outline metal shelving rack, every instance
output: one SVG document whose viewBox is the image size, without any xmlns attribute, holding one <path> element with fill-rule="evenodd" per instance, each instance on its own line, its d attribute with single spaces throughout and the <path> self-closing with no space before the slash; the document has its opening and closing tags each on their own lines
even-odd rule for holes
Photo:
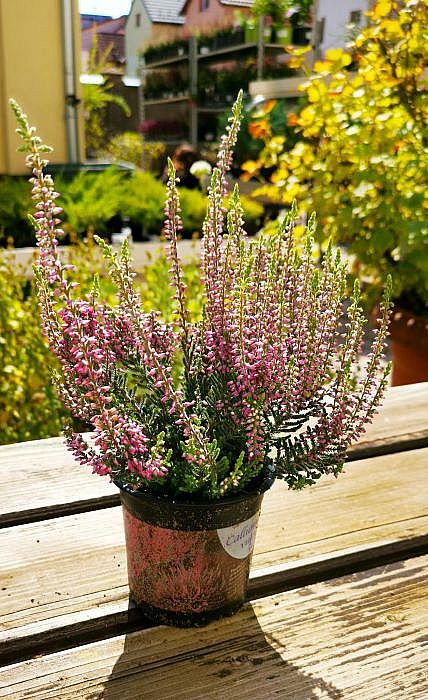
<svg viewBox="0 0 428 700">
<path fill-rule="evenodd" d="M 198 48 L 198 40 L 194 36 L 189 39 L 187 53 L 148 63 L 144 62 L 144 57 L 140 65 L 140 71 L 142 90 L 141 109 L 142 119 L 146 118 L 146 107 L 165 105 L 184 102 L 188 104 L 189 122 L 189 131 L 188 140 L 196 149 L 198 145 L 198 130 L 199 114 L 211 114 L 224 112 L 230 106 L 226 103 L 219 105 L 200 105 L 197 100 L 198 84 L 198 71 L 199 63 L 212 62 L 226 58 L 232 60 L 245 54 L 254 54 L 257 62 L 257 79 L 263 79 L 263 62 L 266 50 L 272 51 L 285 48 L 278 44 L 264 43 L 263 30 L 263 18 L 260 18 L 258 41 L 253 43 L 240 43 L 222 48 L 201 52 Z M 144 87 L 149 71 L 162 69 L 188 63 L 188 89 L 184 94 L 153 98 L 144 98 Z"/>
</svg>

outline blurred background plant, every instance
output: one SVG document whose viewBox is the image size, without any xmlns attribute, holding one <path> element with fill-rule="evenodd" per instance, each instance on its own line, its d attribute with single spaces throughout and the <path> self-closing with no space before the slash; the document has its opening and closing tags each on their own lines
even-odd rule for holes
<svg viewBox="0 0 428 700">
<path fill-rule="evenodd" d="M 320 243 L 329 237 L 347 246 L 355 261 L 355 271 L 371 280 L 370 291 L 372 304 L 388 273 L 392 273 L 395 300 L 401 306 L 419 313 L 428 313 L 428 266 L 427 183 L 428 161 L 426 120 L 427 107 L 426 60 L 428 5 L 422 0 L 380 0 L 368 14 L 368 23 L 352 41 L 348 51 L 331 49 L 326 52 L 325 60 L 316 62 L 313 73 L 302 87 L 307 103 L 299 113 L 288 115 L 288 120 L 295 125 L 299 138 L 291 148 L 284 142 L 283 146 L 271 132 L 260 133 L 265 145 L 258 159 L 245 165 L 247 176 L 259 176 L 263 168 L 273 168 L 268 184 L 257 191 L 287 206 L 297 197 L 303 217 L 316 210 L 319 218 L 318 234 Z M 296 52 L 295 63 L 303 63 L 303 56 Z M 356 73 L 347 71 L 352 62 Z"/>
<path fill-rule="evenodd" d="M 40 328 L 39 311 L 30 269 L 18 265 L 12 254 L 0 251 L 0 444 L 5 444 L 59 435 L 67 412 L 57 397 L 50 380 L 51 372 L 56 366 L 56 360 L 48 348 Z M 104 259 L 90 235 L 85 243 L 77 242 L 62 251 L 70 263 L 76 265 L 72 280 L 79 283 L 79 293 L 89 294 L 95 271 L 99 274 L 101 299 L 114 304 L 115 290 L 106 271 Z M 166 320 L 172 320 L 174 303 L 168 275 L 169 264 L 162 249 L 151 257 L 147 266 L 136 275 L 144 309 L 148 311 L 154 308 L 158 309 Z M 201 289 L 196 251 L 195 258 L 184 264 L 185 281 L 191 295 L 190 312 L 197 319 L 201 312 Z"/>
<path fill-rule="evenodd" d="M 280 150 L 289 149 L 299 140 L 299 136 L 295 129 L 295 114 L 304 103 L 304 97 L 291 100 L 279 99 L 271 99 L 255 104 L 251 102 L 247 103 L 243 116 L 242 123 L 235 150 L 235 160 L 234 171 L 236 175 L 242 176 L 244 181 L 251 179 L 253 169 L 255 177 L 263 179 L 269 175 L 267 160 L 262 164 L 262 156 L 267 155 L 266 143 L 270 142 L 270 148 Z M 227 124 L 227 117 L 221 116 L 218 120 L 218 128 L 221 133 Z"/>
<path fill-rule="evenodd" d="M 273 24 L 280 24 L 284 19 L 288 11 L 295 3 L 291 0 L 255 0 L 252 4 L 252 13 L 254 17 L 271 16 Z"/>
<path fill-rule="evenodd" d="M 81 171 L 69 182 L 56 177 L 56 185 L 61 194 L 60 204 L 64 209 L 64 221 L 69 229 L 81 236 L 85 234 L 89 226 L 101 235 L 107 235 L 109 230 L 109 223 L 116 217 L 120 218 L 121 202 L 124 179 L 128 180 L 132 174 L 121 172 L 112 166 L 99 173 Z"/>
<path fill-rule="evenodd" d="M 38 306 L 32 283 L 23 270 L 11 258 L 0 251 L 0 443 L 3 444 L 58 435 L 65 411 L 50 382 L 50 371 L 54 363 L 43 337 L 40 327 Z"/>
<path fill-rule="evenodd" d="M 30 245 L 35 241 L 34 231 L 31 224 L 28 219 L 28 214 L 32 206 L 31 193 L 26 179 L 4 175 L 0 177 L 0 247 L 7 247 L 10 242 L 17 246 Z"/>
<path fill-rule="evenodd" d="M 161 171 L 163 162 L 165 159 L 166 145 L 160 142 L 154 142 L 146 143 L 143 138 L 142 134 L 127 131 L 114 136 L 110 141 L 104 154 L 114 163 L 121 162 L 131 163 L 137 167 L 142 168 L 158 175 Z"/>
<path fill-rule="evenodd" d="M 133 239 L 140 242 L 161 236 L 164 218 L 165 187 L 154 174 L 146 171 L 124 171 L 112 166 L 100 172 L 80 172 L 71 179 L 56 178 L 56 184 L 61 194 L 59 202 L 63 209 L 64 229 L 68 235 L 63 242 L 68 242 L 71 235 L 83 240 L 90 230 L 110 240 L 112 232 L 119 232 L 124 221 L 131 227 Z M 0 191 L 0 221 L 3 228 L 3 247 L 11 242 L 16 246 L 35 246 L 34 233 L 27 218 L 25 205 L 32 206 L 28 196 L 28 185 L 24 180 L 5 178 L 6 187 Z M 190 238 L 201 229 L 206 210 L 207 198 L 200 191 L 181 188 L 182 198 L 183 237 Z M 263 207 L 257 202 L 244 197 L 243 204 L 249 233 L 253 234 L 260 228 L 264 213 Z"/>
</svg>

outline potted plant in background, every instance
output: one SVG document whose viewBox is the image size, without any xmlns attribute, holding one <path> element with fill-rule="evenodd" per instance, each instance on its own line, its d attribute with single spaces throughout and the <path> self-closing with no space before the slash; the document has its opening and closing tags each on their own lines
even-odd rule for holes
<svg viewBox="0 0 428 700">
<path fill-rule="evenodd" d="M 288 13 L 292 29 L 292 40 L 290 43 L 300 46 L 304 45 L 305 46 L 310 43 L 310 35 L 312 31 L 312 19 L 311 15 L 313 4 L 313 0 L 299 0 L 299 3 L 292 3 Z"/>
<path fill-rule="evenodd" d="M 278 36 L 278 43 L 287 44 L 291 43 L 292 35 L 292 30 L 291 25 L 288 20 L 288 13 L 293 5 L 292 0 L 254 0 L 252 7 L 252 15 L 257 21 L 260 17 L 264 17 L 264 38 L 265 42 L 276 42 Z"/>
<path fill-rule="evenodd" d="M 290 21 L 288 18 L 284 18 L 282 22 L 274 27 L 274 32 L 273 41 L 278 44 L 285 45 L 289 45 L 292 43 L 293 29 Z"/>
<path fill-rule="evenodd" d="M 346 266 L 329 247 L 320 268 L 311 257 L 314 220 L 310 221 L 302 248 L 293 240 L 293 212 L 274 235 L 246 242 L 239 192 L 235 187 L 228 212 L 223 209 L 228 173 L 241 117 L 242 97 L 240 93 L 221 144 L 210 187 L 207 214 L 203 228 L 201 269 L 204 299 L 202 319 L 190 322 L 177 243 L 181 222 L 176 176 L 170 162 L 165 227 L 176 313 L 174 322 L 164 322 L 156 312 L 144 313 L 132 284 L 133 274 L 127 244 L 119 254 L 98 238 L 120 296 L 116 308 L 101 302 L 96 278 L 90 295 L 80 299 L 67 278 L 69 266 L 62 263 L 57 253 L 60 219 L 52 178 L 43 173 L 45 148 L 19 107 L 13 103 L 32 176 L 36 230 L 41 255 L 35 269 L 43 329 L 62 369 L 54 378 L 59 394 L 74 416 L 93 427 L 89 438 L 66 427 L 66 442 L 78 461 L 96 473 L 109 476 L 121 490 L 126 535 L 130 594 L 143 611 L 155 620 L 181 625 L 201 624 L 237 609 L 243 603 L 260 502 L 275 478 L 284 479 L 293 490 L 315 483 L 322 475 L 341 472 L 348 445 L 357 439 L 379 404 L 387 382 L 389 367 L 381 365 L 389 314 L 388 289 L 380 310 L 381 319 L 363 374 L 355 375 L 364 326 L 357 283 L 351 294 L 343 327 L 341 321 L 346 293 Z"/>
</svg>

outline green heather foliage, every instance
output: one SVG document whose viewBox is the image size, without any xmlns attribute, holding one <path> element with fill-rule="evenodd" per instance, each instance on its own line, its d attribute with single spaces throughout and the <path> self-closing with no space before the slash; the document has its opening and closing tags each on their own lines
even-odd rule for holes
<svg viewBox="0 0 428 700">
<path fill-rule="evenodd" d="M 33 281 L 30 276 L 29 266 L 25 269 L 17 264 L 12 255 L 0 252 L 0 445 L 60 435 L 63 419 L 69 416 L 51 383 L 51 371 L 58 368 L 56 359 L 50 351 L 40 329 L 39 312 Z M 157 307 L 168 322 L 172 317 L 174 307 L 168 273 L 169 262 L 160 250 L 138 278 L 138 284 L 146 310 Z M 112 304 L 115 298 L 114 289 L 106 274 L 105 263 L 98 247 L 89 240 L 88 245 L 79 244 L 68 247 L 68 260 L 76 266 L 72 280 L 79 282 L 81 294 L 90 292 L 94 271 L 100 275 L 100 297 Z M 198 263 L 189 261 L 184 270 L 186 283 L 191 291 L 190 314 L 196 318 L 200 316 L 201 296 Z"/>
</svg>

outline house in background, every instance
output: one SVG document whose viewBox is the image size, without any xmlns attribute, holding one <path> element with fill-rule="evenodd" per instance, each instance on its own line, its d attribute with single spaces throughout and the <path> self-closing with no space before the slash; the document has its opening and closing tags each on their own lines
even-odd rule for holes
<svg viewBox="0 0 428 700">
<path fill-rule="evenodd" d="M 103 22 L 112 18 L 108 15 L 86 14 L 80 14 L 81 29 L 83 30 L 88 28 L 99 22 Z"/>
<path fill-rule="evenodd" d="M 131 112 L 129 116 L 114 103 L 106 104 L 104 122 L 107 137 L 126 131 L 137 131 L 140 121 L 139 97 L 136 84 L 129 84 L 125 75 L 126 69 L 125 42 L 125 27 L 127 19 L 127 14 L 117 18 L 105 17 L 91 24 L 82 21 L 81 41 L 82 51 L 82 68 L 83 72 L 80 79 L 82 83 L 101 82 L 107 81 L 112 87 L 112 93 L 123 98 L 129 106 Z M 97 58 L 104 56 L 109 68 L 100 74 L 92 75 L 92 69 L 88 65 L 88 57 L 95 40 L 96 41 L 97 51 Z"/>
<path fill-rule="evenodd" d="M 329 48 L 336 48 L 345 46 L 349 32 L 348 25 L 361 26 L 364 24 L 364 14 L 372 4 L 370 0 L 343 0 L 339 3 L 335 0 L 319 0 L 317 5 L 316 14 L 316 41 L 319 54 L 322 57 Z"/>
<path fill-rule="evenodd" d="M 233 26 L 236 20 L 237 11 L 246 16 L 250 14 L 251 7 L 253 4 L 253 0 L 185 0 L 184 4 L 181 11 L 185 19 L 185 26 L 188 33 L 194 33 L 195 31 L 212 32 L 220 28 Z"/>
<path fill-rule="evenodd" d="M 126 61 L 125 50 L 125 28 L 127 17 L 128 16 L 124 15 L 117 18 L 106 17 L 101 21 L 93 22 L 82 29 L 81 35 L 82 57 L 82 70 L 86 73 L 88 55 L 93 44 L 95 33 L 97 38 L 98 55 L 100 55 L 109 47 L 111 46 L 107 59 L 114 67 L 118 73 L 124 73 Z"/>
<path fill-rule="evenodd" d="M 38 2 L 31 0 L 21 0 L 17 3 L 9 0 L 0 0 L 0 173 L 16 175 L 26 172 L 23 155 L 17 152 L 19 141 L 15 131 L 16 126 L 14 116 L 9 105 L 9 98 L 13 97 L 21 104 L 31 123 L 36 125 L 43 140 L 55 148 L 49 159 L 54 163 L 82 162 L 84 151 L 83 114 L 82 109 L 79 77 L 80 71 L 80 24 L 77 0 L 45 0 Z"/>
<path fill-rule="evenodd" d="M 141 51 L 150 44 L 157 44 L 177 38 L 183 37 L 183 30 L 184 18 L 180 15 L 185 0 L 133 0 L 126 23 L 125 33 L 126 73 L 128 78 L 138 78 L 139 56 Z"/>
</svg>

